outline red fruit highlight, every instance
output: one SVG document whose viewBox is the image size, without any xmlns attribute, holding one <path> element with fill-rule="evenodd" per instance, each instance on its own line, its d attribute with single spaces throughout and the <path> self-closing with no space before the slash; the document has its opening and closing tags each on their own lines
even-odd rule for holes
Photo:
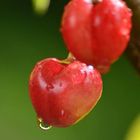
<svg viewBox="0 0 140 140">
<path fill-rule="evenodd" d="M 131 23 L 131 12 L 126 5 L 124 1 L 120 0 L 103 0 L 99 2 L 95 4 L 90 0 L 73 0 L 69 2 L 69 3 L 65 8 L 65 9 L 62 21 L 62 25 L 61 30 L 63 38 L 68 49 L 77 59 L 87 64 L 91 64 L 95 66 L 101 73 L 106 73 L 109 69 L 111 64 L 119 58 L 126 48 L 130 37 Z"/>
<path fill-rule="evenodd" d="M 43 121 L 43 124 L 46 124 L 50 126 L 61 127 L 66 127 L 74 124 L 77 122 L 91 111 L 96 104 L 100 98 L 102 93 L 102 80 L 100 75 L 99 72 L 90 65 L 88 66 L 85 64 L 78 61 L 75 61 L 70 64 L 64 64 L 60 61 L 54 58 L 50 58 L 42 61 L 38 63 L 37 64 L 31 74 L 29 83 L 29 87 L 31 100 L 36 112 L 39 119 Z"/>
</svg>

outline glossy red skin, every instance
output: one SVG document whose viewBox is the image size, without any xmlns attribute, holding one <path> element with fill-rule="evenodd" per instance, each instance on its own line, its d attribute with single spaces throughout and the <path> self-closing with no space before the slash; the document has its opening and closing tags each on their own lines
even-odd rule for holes
<svg viewBox="0 0 140 140">
<path fill-rule="evenodd" d="M 102 80 L 98 71 L 93 68 L 92 66 L 88 66 L 85 64 L 78 61 L 74 61 L 74 62 L 68 65 L 64 64 L 61 64 L 60 61 L 54 58 L 49 58 L 51 59 L 46 59 L 38 63 L 37 64 L 34 69 L 30 76 L 29 87 L 31 100 L 37 114 L 37 117 L 42 119 L 44 123 L 52 126 L 59 127 L 66 127 L 74 124 L 80 120 L 82 118 L 89 113 L 96 104 L 101 96 L 102 92 Z"/>
<path fill-rule="evenodd" d="M 61 30 L 63 38 L 65 42 L 66 46 L 73 55 L 79 60 L 88 64 L 92 64 L 93 65 L 102 73 L 106 73 L 109 69 L 111 64 L 119 58 L 126 48 L 130 37 L 131 23 L 131 12 L 126 5 L 124 1 L 118 0 L 101 0 L 103 1 L 96 4 L 91 3 L 92 0 L 73 0 L 69 2 L 69 3 L 65 8 L 65 9 L 62 21 L 62 25 Z"/>
</svg>

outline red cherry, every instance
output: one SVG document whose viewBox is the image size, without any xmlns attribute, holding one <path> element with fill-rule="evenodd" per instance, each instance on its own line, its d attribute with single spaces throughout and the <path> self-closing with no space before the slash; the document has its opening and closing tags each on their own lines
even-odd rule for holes
<svg viewBox="0 0 140 140">
<path fill-rule="evenodd" d="M 93 65 L 102 73 L 106 73 L 110 67 L 110 66 L 113 62 L 117 60 L 124 51 L 126 47 L 130 37 L 131 21 L 131 12 L 126 5 L 124 1 L 120 0 L 101 0 L 97 4 L 97 0 L 95 4 L 94 5 L 94 0 L 73 0 L 69 2 L 69 3 L 65 8 L 65 9 L 62 21 L 62 25 L 61 30 L 63 38 L 67 47 L 72 54 L 79 60 L 88 64 L 92 64 Z"/>
<path fill-rule="evenodd" d="M 102 81 L 99 72 L 92 67 L 94 66 L 89 65 L 88 67 L 87 65 L 78 61 L 75 61 L 70 64 L 64 64 L 63 61 L 60 61 L 54 58 L 49 58 L 37 63 L 30 77 L 29 86 L 31 100 L 37 114 L 37 116 L 43 123 L 44 124 L 48 124 L 49 126 L 62 127 L 66 127 L 72 125 L 76 123 L 82 118 L 90 112 L 96 104 L 101 96 L 102 92 Z"/>
</svg>

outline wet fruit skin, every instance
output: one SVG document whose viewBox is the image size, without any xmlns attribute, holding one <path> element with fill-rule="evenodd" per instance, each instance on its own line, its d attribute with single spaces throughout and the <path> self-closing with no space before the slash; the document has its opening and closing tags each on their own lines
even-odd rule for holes
<svg viewBox="0 0 140 140">
<path fill-rule="evenodd" d="M 29 87 L 31 100 L 35 110 L 39 119 L 43 120 L 43 123 L 46 124 L 56 127 L 65 127 L 70 126 L 76 123 L 91 111 L 96 104 L 100 98 L 102 93 L 102 80 L 100 75 L 99 72 L 90 65 L 88 66 L 85 64 L 78 61 L 75 61 L 70 64 L 63 64 L 60 60 L 53 58 L 49 58 L 47 59 L 40 61 L 42 62 L 37 63 L 31 74 L 29 82 Z"/>
<path fill-rule="evenodd" d="M 73 0 L 69 2 L 69 4 L 65 7 L 64 14 L 62 19 L 61 32 L 66 46 L 71 53 L 79 60 L 86 63 L 87 64 L 91 64 L 95 66 L 101 73 L 105 73 L 109 71 L 110 66 L 113 62 L 117 60 L 124 51 L 127 46 L 130 37 L 131 23 L 131 12 L 126 5 L 124 1 L 120 0 L 100 0 L 102 1 L 95 4 L 90 0 Z"/>
</svg>

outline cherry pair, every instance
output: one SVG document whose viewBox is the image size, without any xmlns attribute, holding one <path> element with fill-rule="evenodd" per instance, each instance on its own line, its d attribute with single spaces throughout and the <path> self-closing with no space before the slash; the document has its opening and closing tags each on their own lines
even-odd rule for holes
<svg viewBox="0 0 140 140">
<path fill-rule="evenodd" d="M 38 117 L 39 123 L 42 128 L 47 129 L 46 125 L 50 126 L 61 127 L 66 127 L 75 124 L 90 112 L 96 104 L 100 98 L 102 93 L 102 81 L 100 73 L 107 73 L 110 67 L 110 65 L 118 59 L 125 49 L 129 40 L 130 35 L 131 23 L 131 11 L 127 7 L 124 1 L 120 0 L 71 0 L 65 8 L 64 14 L 62 20 L 61 32 L 65 43 L 67 48 L 75 57 L 71 56 L 64 60 L 59 60 L 55 58 L 50 58 L 43 60 L 37 64 L 31 74 L 29 83 L 30 95 L 32 102 Z"/>
</svg>

